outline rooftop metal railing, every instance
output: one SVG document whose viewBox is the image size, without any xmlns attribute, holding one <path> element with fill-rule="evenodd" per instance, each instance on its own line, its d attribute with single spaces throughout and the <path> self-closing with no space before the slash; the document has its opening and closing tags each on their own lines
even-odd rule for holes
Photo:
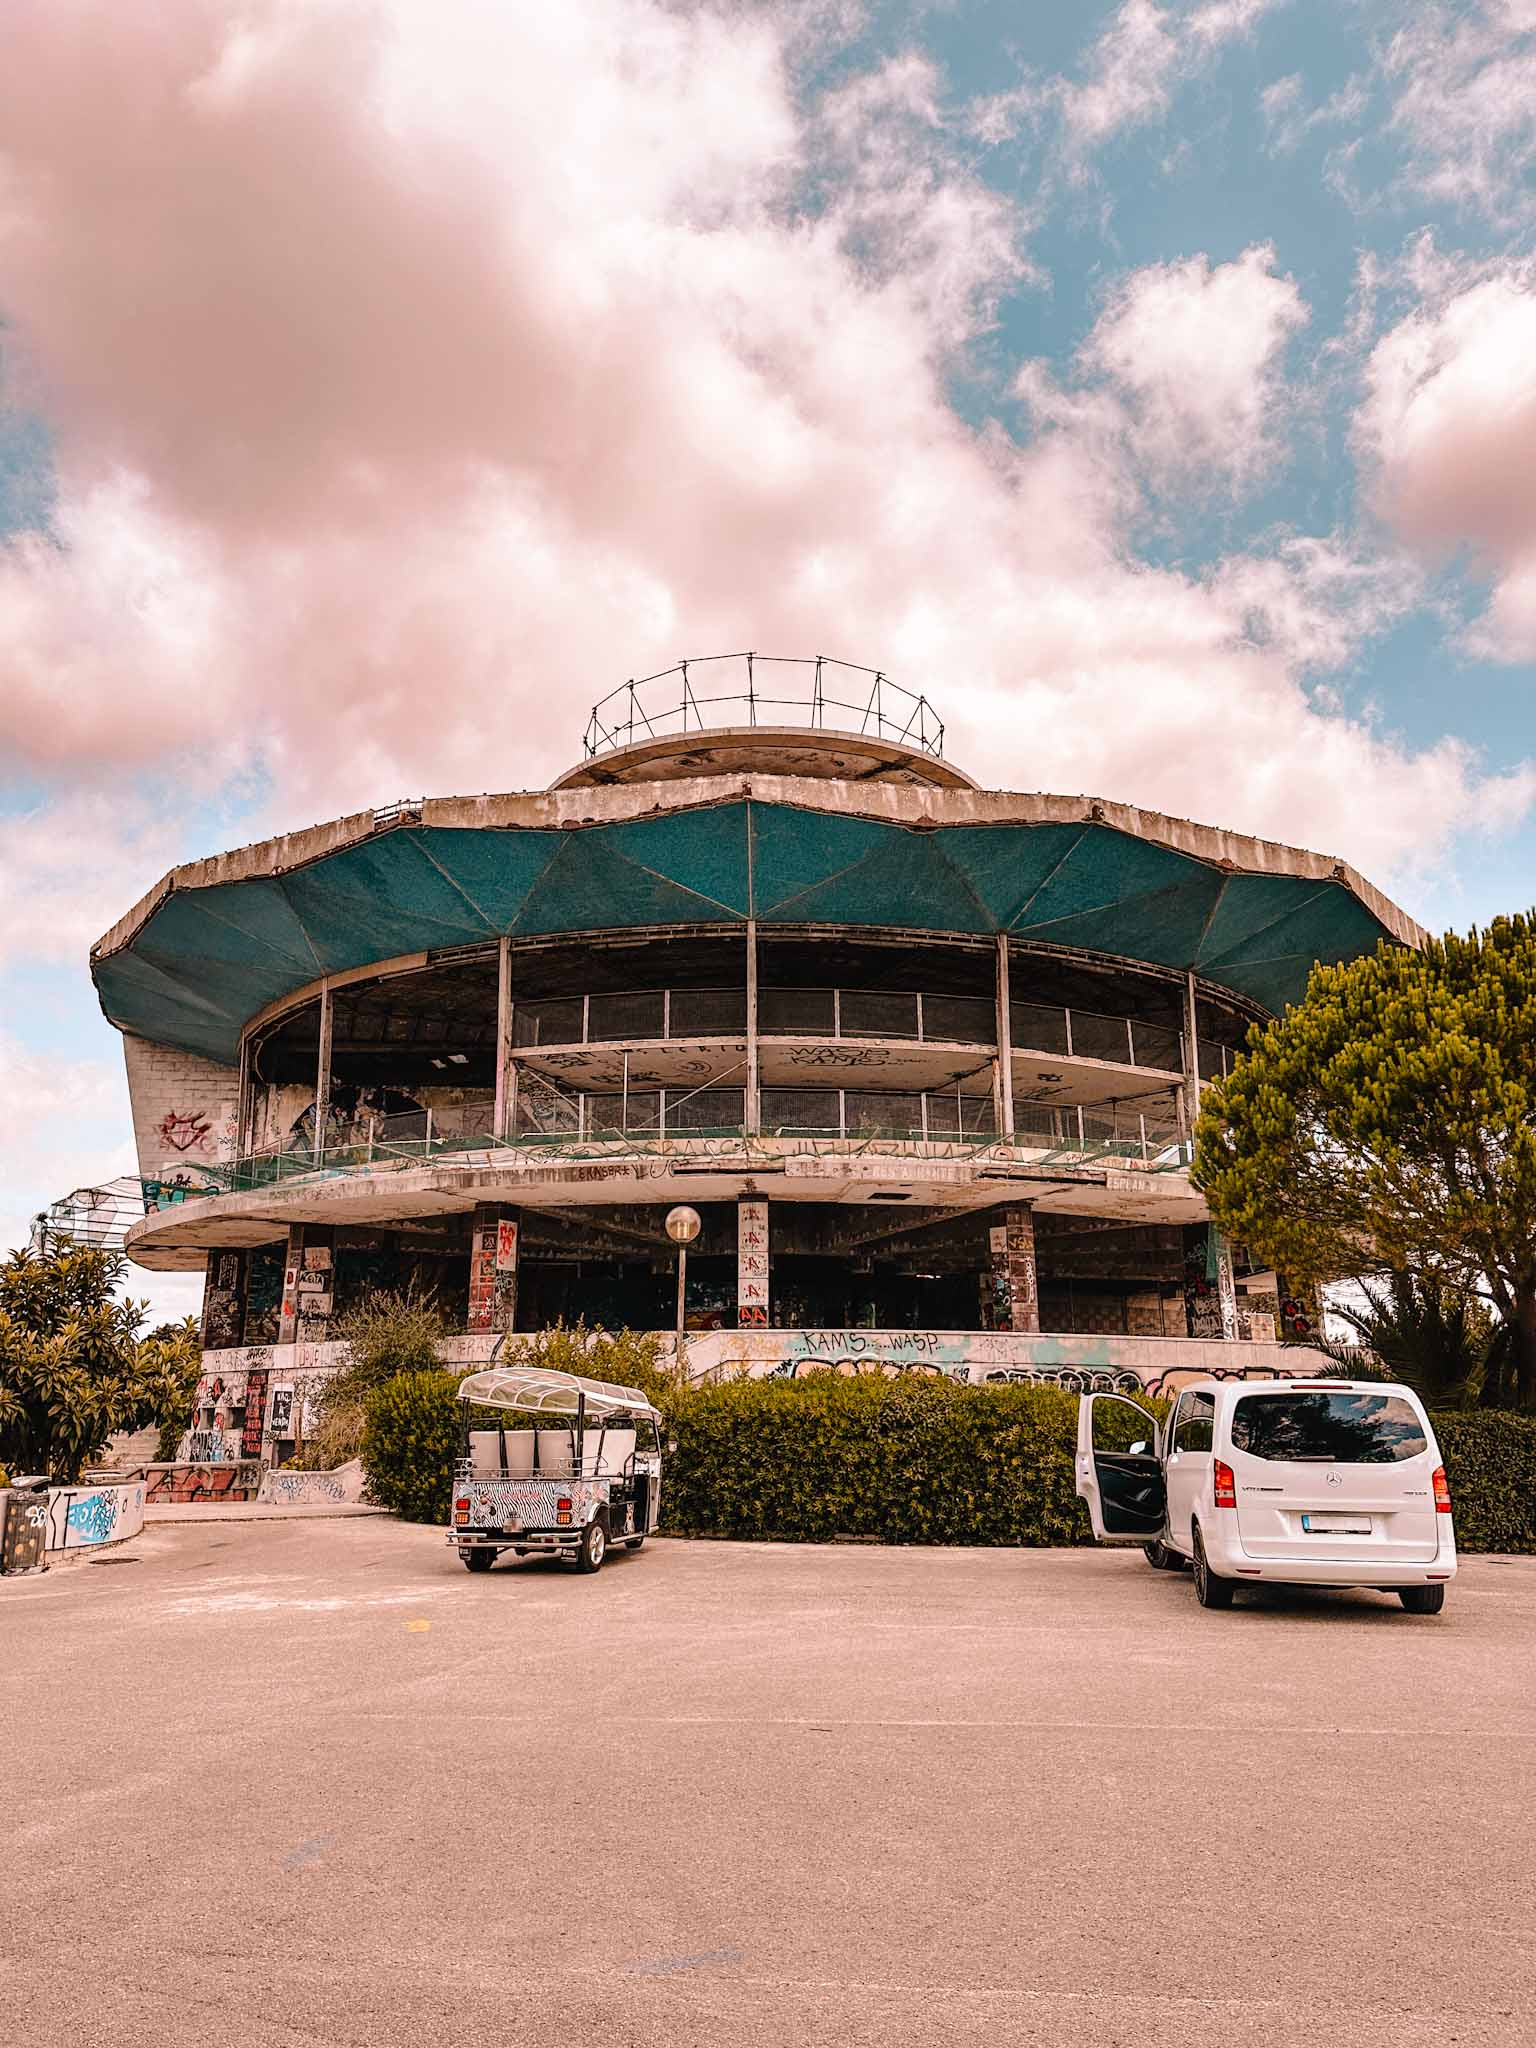
<svg viewBox="0 0 1536 2048">
<path fill-rule="evenodd" d="M 745 653 L 683 659 L 670 669 L 624 683 L 593 706 L 583 741 L 587 757 L 653 738 L 726 727 L 767 725 L 854 732 L 941 757 L 945 728 L 926 698 L 892 682 L 883 672 L 827 657 L 778 657 Z M 696 683 L 693 671 L 710 671 Z"/>
</svg>

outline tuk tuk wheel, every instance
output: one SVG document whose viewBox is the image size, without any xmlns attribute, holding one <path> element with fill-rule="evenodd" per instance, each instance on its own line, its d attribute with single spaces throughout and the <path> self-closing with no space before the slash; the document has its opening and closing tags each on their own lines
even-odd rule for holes
<svg viewBox="0 0 1536 2048">
<path fill-rule="evenodd" d="M 490 1548 L 474 1548 L 466 1547 L 460 1549 L 459 1556 L 466 1569 L 472 1572 L 488 1572 L 495 1560 L 496 1552 Z"/>
<path fill-rule="evenodd" d="M 594 1573 L 599 1570 L 605 1558 L 607 1547 L 607 1532 L 601 1520 L 595 1519 L 584 1527 L 575 1557 L 576 1569 L 581 1572 Z"/>
<path fill-rule="evenodd" d="M 632 1536 L 627 1539 L 624 1547 L 633 1552 L 640 1550 L 645 1540 L 644 1532 Z"/>
</svg>

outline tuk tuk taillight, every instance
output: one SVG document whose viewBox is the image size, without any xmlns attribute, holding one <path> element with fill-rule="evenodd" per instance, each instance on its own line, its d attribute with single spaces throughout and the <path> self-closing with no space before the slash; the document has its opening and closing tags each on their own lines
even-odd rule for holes
<svg viewBox="0 0 1536 2048">
<path fill-rule="evenodd" d="M 1221 1459 L 1213 1459 L 1214 1506 L 1235 1510 L 1237 1504 L 1235 1493 L 1235 1475 L 1232 1468 Z"/>
<path fill-rule="evenodd" d="M 571 1498 L 567 1497 L 559 1497 L 556 1502 L 557 1510 L 567 1511 L 571 1510 L 573 1503 Z"/>
<path fill-rule="evenodd" d="M 455 1521 L 461 1523 L 467 1523 L 469 1517 L 470 1501 L 468 1496 L 455 1497 L 454 1506 L 454 1513 Z"/>
</svg>

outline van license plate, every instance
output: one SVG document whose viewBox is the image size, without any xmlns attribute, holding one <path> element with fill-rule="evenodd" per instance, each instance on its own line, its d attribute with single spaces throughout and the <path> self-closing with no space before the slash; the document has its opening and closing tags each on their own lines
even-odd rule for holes
<svg viewBox="0 0 1536 2048">
<path fill-rule="evenodd" d="M 1301 1519 L 1303 1530 L 1308 1533 L 1342 1533 L 1368 1535 L 1372 1533 L 1371 1519 L 1324 1513 L 1303 1513 Z"/>
</svg>

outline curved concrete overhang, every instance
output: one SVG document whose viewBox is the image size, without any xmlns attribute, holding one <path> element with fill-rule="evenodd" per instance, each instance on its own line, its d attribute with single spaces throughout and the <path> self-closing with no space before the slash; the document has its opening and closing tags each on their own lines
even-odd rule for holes
<svg viewBox="0 0 1536 2048">
<path fill-rule="evenodd" d="M 174 869 L 92 948 L 92 971 L 106 1016 L 122 1029 L 233 1065 L 247 1020 L 312 982 L 388 959 L 445 952 L 499 938 L 678 925 L 840 925 L 1011 937 L 1181 971 L 1273 1012 L 1299 997 L 1313 962 L 1353 958 L 1385 939 L 1417 947 L 1424 931 L 1353 869 L 1331 857 L 1100 799 L 754 773 L 427 801 L 357 814 Z"/>
<path fill-rule="evenodd" d="M 689 734 L 664 734 L 598 752 L 556 780 L 551 788 L 596 787 L 730 775 L 771 774 L 861 783 L 880 782 L 903 786 L 976 789 L 974 779 L 938 755 L 875 735 L 825 728 L 758 726 L 707 729 Z"/>
<path fill-rule="evenodd" d="M 904 1201 L 963 1211 L 1017 1198 L 1045 1212 L 1094 1215 L 1128 1223 L 1192 1222 L 1206 1217 L 1205 1203 L 1182 1170 L 1159 1170 L 1114 1157 L 1080 1164 L 1002 1144 L 978 1154 L 940 1156 L 909 1147 L 887 1154 L 865 1147 L 805 1153 L 789 1141 L 760 1138 L 714 1142 L 660 1156 L 623 1153 L 552 1160 L 508 1149 L 445 1159 L 318 1172 L 258 1190 L 213 1194 L 152 1212 L 126 1232 L 125 1248 L 132 1261 L 151 1270 L 203 1270 L 207 1252 L 283 1241 L 291 1224 L 370 1225 L 469 1214 L 480 1203 L 499 1202 L 537 1209 L 586 1208 L 607 1203 L 729 1202 L 753 1193 L 778 1201 L 845 1202 Z"/>
</svg>

